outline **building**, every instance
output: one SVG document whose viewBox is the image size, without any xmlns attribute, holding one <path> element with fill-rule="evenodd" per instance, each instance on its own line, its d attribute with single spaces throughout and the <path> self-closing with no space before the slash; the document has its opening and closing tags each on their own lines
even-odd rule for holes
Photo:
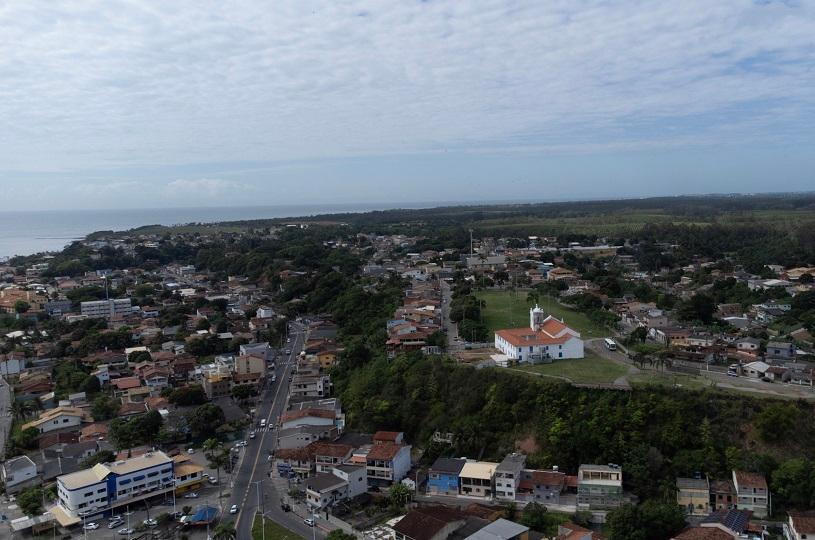
<svg viewBox="0 0 815 540">
<path fill-rule="evenodd" d="M 260 379 L 266 378 L 267 365 L 265 359 L 254 355 L 241 355 L 235 358 L 234 367 L 234 373 L 242 375 L 258 375 Z"/>
<path fill-rule="evenodd" d="M 309 507 L 313 510 L 318 510 L 332 506 L 338 502 L 348 497 L 348 483 L 343 479 L 331 473 L 318 473 L 314 476 L 306 479 L 306 500 Z"/>
<path fill-rule="evenodd" d="M 542 309 L 536 306 L 530 310 L 530 326 L 525 328 L 505 329 L 495 332 L 495 347 L 510 359 L 520 362 L 534 362 L 549 361 L 553 359 L 584 358 L 584 345 L 580 333 L 570 328 L 562 321 L 551 316 L 546 316 Z"/>
<path fill-rule="evenodd" d="M 448 458 L 438 458 L 429 469 L 428 475 L 427 490 L 428 494 L 441 495 L 458 495 L 460 488 L 460 474 L 466 460 L 462 459 Z"/>
<path fill-rule="evenodd" d="M 203 467 L 195 463 L 185 454 L 180 454 L 173 459 L 174 463 L 174 473 L 175 491 L 177 495 L 181 495 L 187 492 L 199 489 L 203 486 L 206 479 L 203 475 L 205 471 Z"/>
<path fill-rule="evenodd" d="M 496 469 L 498 464 L 490 462 L 481 462 L 473 460 L 468 460 L 462 468 L 460 475 L 461 495 L 470 497 L 491 498 L 493 494 L 493 481 Z"/>
<path fill-rule="evenodd" d="M 741 510 L 748 510 L 752 511 L 754 516 L 760 518 L 764 518 L 768 516 L 769 491 L 765 478 L 762 474 L 733 470 L 733 482 L 736 493 L 736 500 L 737 508 Z"/>
<path fill-rule="evenodd" d="M 368 483 L 373 486 L 389 485 L 400 482 L 407 474 L 411 468 L 410 445 L 391 443 L 373 444 L 366 457 L 366 464 Z"/>
<path fill-rule="evenodd" d="M 204 376 L 202 380 L 202 386 L 207 397 L 211 400 L 216 400 L 220 398 L 231 396 L 232 381 L 231 376 L 220 373 L 211 373 Z"/>
<path fill-rule="evenodd" d="M 602 509 L 617 508 L 623 503 L 622 470 L 618 465 L 596 465 L 584 464 L 579 467 L 578 474 L 578 492 L 577 501 L 578 509 Z"/>
<path fill-rule="evenodd" d="M 316 442 L 311 445 L 314 455 L 316 468 L 317 472 L 331 472 L 335 466 L 343 464 L 349 460 L 354 450 L 352 446 L 343 444 L 319 442 Z"/>
<path fill-rule="evenodd" d="M 713 481 L 710 485 L 710 498 L 711 510 L 715 511 L 731 509 L 735 508 L 735 489 L 731 480 L 721 480 L 719 481 Z"/>
<path fill-rule="evenodd" d="M 465 538 L 465 540 L 529 540 L 529 527 L 520 524 L 503 518 L 500 518 L 489 524 L 470 535 Z"/>
<path fill-rule="evenodd" d="M 766 350 L 766 354 L 767 358 L 783 360 L 794 360 L 796 353 L 796 346 L 792 343 L 771 341 L 767 343 Z"/>
<path fill-rule="evenodd" d="M 86 410 L 76 407 L 67 407 L 63 406 L 48 410 L 43 412 L 38 419 L 23 425 L 22 430 L 32 428 L 36 428 L 41 434 L 68 429 L 78 429 L 83 422 L 91 422 L 91 418 Z"/>
<path fill-rule="evenodd" d="M 710 486 L 707 478 L 702 479 L 690 478 L 677 478 L 676 482 L 677 492 L 677 503 L 688 515 L 697 516 L 707 516 L 710 512 Z"/>
<path fill-rule="evenodd" d="M 560 504 L 560 497 L 566 486 L 566 475 L 558 470 L 556 466 L 551 470 L 532 470 L 524 469 L 516 497 L 520 501 L 538 502 L 544 504 Z"/>
<path fill-rule="evenodd" d="M 2 479 L 6 492 L 11 495 L 16 493 L 25 488 L 40 482 L 36 464 L 27 456 L 23 455 L 5 461 L 0 470 L 2 473 Z"/>
<path fill-rule="evenodd" d="M 442 506 L 423 506 L 412 510 L 393 526 L 395 540 L 445 540 L 453 533 L 464 525 L 467 517 L 458 509 Z"/>
<path fill-rule="evenodd" d="M 292 378 L 290 386 L 291 399 L 321 398 L 329 395 L 331 386 L 330 377 L 326 375 L 297 375 Z"/>
<path fill-rule="evenodd" d="M 80 305 L 80 312 L 82 316 L 89 318 L 111 318 L 117 316 L 124 316 L 132 314 L 132 306 L 130 297 L 121 299 L 115 299 L 81 302 Z"/>
<path fill-rule="evenodd" d="M 81 514 L 91 517 L 109 513 L 124 506 L 158 495 L 172 492 L 175 485 L 173 460 L 161 451 L 155 451 L 128 459 L 107 464 L 98 464 L 91 468 L 57 477 L 58 504 L 51 511 L 63 527 L 79 523 Z"/>
<path fill-rule="evenodd" d="M 504 459 L 495 470 L 495 497 L 498 499 L 514 501 L 522 478 L 522 472 L 525 466 L 526 456 L 522 454 L 513 453 L 508 455 Z"/>
<path fill-rule="evenodd" d="M 367 476 L 366 467 L 347 464 L 343 464 L 335 467 L 331 471 L 333 475 L 345 481 L 348 485 L 348 497 L 353 498 L 361 495 L 367 492 Z"/>
<path fill-rule="evenodd" d="M 815 512 L 810 511 L 806 512 L 788 512 L 788 520 L 784 525 L 784 534 L 785 540 L 800 540 L 815 539 Z"/>
</svg>

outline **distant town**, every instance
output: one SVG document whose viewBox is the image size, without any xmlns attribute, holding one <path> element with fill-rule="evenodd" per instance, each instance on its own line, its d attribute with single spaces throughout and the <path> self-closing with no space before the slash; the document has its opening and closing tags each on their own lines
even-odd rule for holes
<svg viewBox="0 0 815 540">
<path fill-rule="evenodd" d="M 648 530 L 667 540 L 815 538 L 814 385 L 815 264 L 811 254 L 789 260 L 748 262 L 739 245 L 714 251 L 671 230 L 634 234 L 496 234 L 487 227 L 457 228 L 453 235 L 420 212 L 412 226 L 400 212 L 388 225 L 328 220 L 248 225 L 242 230 L 184 228 L 95 234 L 56 253 L 14 258 L 0 267 L 0 450 L 3 454 L 1 526 L 10 537 L 157 538 L 360 538 L 405 540 L 641 538 L 625 531 Z"/>
</svg>

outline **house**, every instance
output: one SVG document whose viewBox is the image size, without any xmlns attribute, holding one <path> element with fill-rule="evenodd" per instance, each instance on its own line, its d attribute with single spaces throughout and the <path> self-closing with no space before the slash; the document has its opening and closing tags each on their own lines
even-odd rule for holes
<svg viewBox="0 0 815 540">
<path fill-rule="evenodd" d="M 749 510 L 758 518 L 765 518 L 768 514 L 768 510 L 769 492 L 766 480 L 762 474 L 733 470 L 733 482 L 735 489 L 737 498 L 736 503 L 738 509 Z"/>
<path fill-rule="evenodd" d="M 693 527 L 688 527 L 675 536 L 673 536 L 671 540 L 734 540 L 739 537 L 724 527 L 714 527 L 692 526 Z"/>
<path fill-rule="evenodd" d="M 751 337 L 745 337 L 735 342 L 736 347 L 739 352 L 750 353 L 754 353 L 758 351 L 761 344 L 761 340 Z"/>
<path fill-rule="evenodd" d="M 352 446 L 343 444 L 320 442 L 315 442 L 311 444 L 313 450 L 317 473 L 326 472 L 330 472 L 335 466 L 343 464 L 349 460 L 354 450 Z"/>
<path fill-rule="evenodd" d="M 303 409 L 284 412 L 280 420 L 280 430 L 286 430 L 302 426 L 335 426 L 336 418 L 336 413 L 334 410 L 320 409 Z"/>
<path fill-rule="evenodd" d="M 292 379 L 290 385 L 290 391 L 291 399 L 296 399 L 319 398 L 329 396 L 331 386 L 330 377 L 326 375 L 295 375 Z"/>
<path fill-rule="evenodd" d="M 493 481 L 496 469 L 498 464 L 491 462 L 483 462 L 472 460 L 468 460 L 461 469 L 460 477 L 461 495 L 469 497 L 478 497 L 487 499 L 491 499 L 493 495 Z"/>
<path fill-rule="evenodd" d="M 714 528 L 725 532 L 739 538 L 763 538 L 760 534 L 758 536 L 750 535 L 751 529 L 750 519 L 753 513 L 748 510 L 734 509 L 726 510 L 717 511 L 702 519 L 699 524 L 701 528 Z"/>
<path fill-rule="evenodd" d="M 562 321 L 557 319 L 550 315 L 546 317 L 543 310 L 536 306 L 530 310 L 530 326 L 526 328 L 504 329 L 495 332 L 495 347 L 510 359 L 520 362 L 534 362 L 552 359 L 579 358 L 584 358 L 584 345 L 579 332 L 570 328 Z"/>
<path fill-rule="evenodd" d="M 411 446 L 402 444 L 390 443 L 373 444 L 366 457 L 367 476 L 369 484 L 376 486 L 388 485 L 400 482 L 407 474 L 411 466 L 411 460 L 410 456 Z"/>
<path fill-rule="evenodd" d="M 22 426 L 22 431 L 31 428 L 35 428 L 42 434 L 54 431 L 78 428 L 84 422 L 91 422 L 91 418 L 86 410 L 75 407 L 58 407 L 43 412 L 37 420 L 27 423 Z"/>
<path fill-rule="evenodd" d="M 526 456 L 522 454 L 513 453 L 506 456 L 495 470 L 494 478 L 495 480 L 495 498 L 500 499 L 514 501 L 522 478 L 522 472 L 525 466 Z"/>
<path fill-rule="evenodd" d="M 137 388 L 142 385 L 141 381 L 139 377 L 134 376 L 132 377 L 124 377 L 110 380 L 114 390 L 114 397 L 122 397 L 127 394 L 128 390 Z"/>
<path fill-rule="evenodd" d="M 458 509 L 442 506 L 425 506 L 413 509 L 393 526 L 394 534 L 394 540 L 445 540 L 454 532 L 463 526 L 466 521 L 466 516 Z"/>
<path fill-rule="evenodd" d="M 367 492 L 367 475 L 366 468 L 362 466 L 358 466 L 347 464 L 343 464 L 337 466 L 332 469 L 332 474 L 345 481 L 348 485 L 348 497 L 353 498 L 361 495 Z"/>
<path fill-rule="evenodd" d="M 784 536 L 785 540 L 798 540 L 815 539 L 815 512 L 810 511 L 806 512 L 788 512 L 788 520 L 784 525 Z"/>
<path fill-rule="evenodd" d="M 566 522 L 558 525 L 558 532 L 556 540 L 604 540 L 604 537 L 595 532 L 570 522 Z"/>
<path fill-rule="evenodd" d="M 735 508 L 736 500 L 735 489 L 731 480 L 721 480 L 719 481 L 714 481 L 710 483 L 710 500 L 711 510 L 717 511 L 731 509 Z"/>
<path fill-rule="evenodd" d="M 495 521 L 485 526 L 474 533 L 466 537 L 465 540 L 528 540 L 530 528 L 526 526 L 503 518 L 500 518 Z"/>
<path fill-rule="evenodd" d="M 676 482 L 677 494 L 677 504 L 685 511 L 687 515 L 700 516 L 707 516 L 710 512 L 710 486 L 707 478 L 677 478 Z"/>
<path fill-rule="evenodd" d="M 622 470 L 618 465 L 598 465 L 584 464 L 578 468 L 578 490 L 577 503 L 579 509 L 600 509 L 617 508 L 623 503 Z"/>
<path fill-rule="evenodd" d="M 771 359 L 786 360 L 794 360 L 796 353 L 796 346 L 792 343 L 773 341 L 769 341 L 766 347 L 766 357 Z"/>
<path fill-rule="evenodd" d="M 41 482 L 36 464 L 27 456 L 24 455 L 9 459 L 3 463 L 1 470 L 3 483 L 8 494 L 12 495 L 27 487 L 37 484 Z"/>
<path fill-rule="evenodd" d="M 306 501 L 310 509 L 315 510 L 320 510 L 331 506 L 344 499 L 348 498 L 348 483 L 343 479 L 331 473 L 317 473 L 316 475 L 307 479 L 305 485 Z"/>
<path fill-rule="evenodd" d="M 522 476 L 516 498 L 521 501 L 536 502 L 544 504 L 560 504 L 560 497 L 566 486 L 566 475 L 558 471 L 556 466 L 553 470 L 531 470 L 525 469 L 521 472 Z"/>
<path fill-rule="evenodd" d="M 427 490 L 428 494 L 441 495 L 458 495 L 460 486 L 459 480 L 461 471 L 466 461 L 465 459 L 445 458 L 438 458 L 429 469 L 428 475 Z"/>
<path fill-rule="evenodd" d="M 301 425 L 292 428 L 282 429 L 277 432 L 277 448 L 285 449 L 290 448 L 302 448 L 314 442 L 322 440 L 335 440 L 339 435 L 339 431 L 334 425 L 320 426 L 315 426 Z"/>
<path fill-rule="evenodd" d="M 742 366 L 742 373 L 746 376 L 752 378 L 762 378 L 770 367 L 770 365 L 762 361 L 755 361 L 749 363 Z"/>
</svg>

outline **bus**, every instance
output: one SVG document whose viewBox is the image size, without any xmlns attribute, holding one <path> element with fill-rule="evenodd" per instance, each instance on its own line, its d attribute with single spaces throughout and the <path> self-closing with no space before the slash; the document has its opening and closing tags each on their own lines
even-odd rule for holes
<svg viewBox="0 0 815 540">
<path fill-rule="evenodd" d="M 611 351 L 615 351 L 617 349 L 617 345 L 615 341 L 613 339 L 609 338 L 604 338 L 604 343 L 607 349 Z"/>
</svg>

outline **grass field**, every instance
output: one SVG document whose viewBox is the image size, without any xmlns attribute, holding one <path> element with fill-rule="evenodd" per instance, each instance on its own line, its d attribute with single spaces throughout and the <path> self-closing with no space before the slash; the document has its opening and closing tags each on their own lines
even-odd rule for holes
<svg viewBox="0 0 815 540">
<path fill-rule="evenodd" d="M 273 521 L 265 518 L 265 540 L 302 540 L 302 537 L 292 532 Z M 257 514 L 256 514 L 252 527 L 252 534 L 253 540 L 260 540 L 264 537 L 261 522 Z"/>
<path fill-rule="evenodd" d="M 550 364 L 524 365 L 515 369 L 550 377 L 564 377 L 575 383 L 592 384 L 599 384 L 612 383 L 618 378 L 627 374 L 629 368 L 601 357 L 590 351 L 586 350 L 585 358 L 577 359 L 557 360 Z"/>
<path fill-rule="evenodd" d="M 486 302 L 486 306 L 483 311 L 484 322 L 487 326 L 490 332 L 504 328 L 515 328 L 529 326 L 529 309 L 533 306 L 526 301 L 527 292 L 489 291 L 477 291 L 475 295 Z M 567 325 L 581 333 L 583 339 L 608 336 L 608 331 L 590 320 L 584 314 L 560 305 L 556 300 L 549 298 L 542 298 L 540 307 L 549 314 L 564 320 Z"/>
</svg>

